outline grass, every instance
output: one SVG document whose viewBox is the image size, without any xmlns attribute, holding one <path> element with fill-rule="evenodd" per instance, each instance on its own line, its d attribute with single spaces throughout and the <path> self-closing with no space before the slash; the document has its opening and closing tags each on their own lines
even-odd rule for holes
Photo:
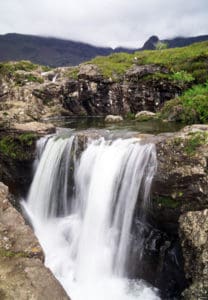
<svg viewBox="0 0 208 300">
<path fill-rule="evenodd" d="M 186 91 L 179 97 L 169 101 L 165 103 L 164 107 L 161 111 L 161 116 L 163 119 L 167 119 L 171 120 L 172 117 L 174 122 L 175 121 L 181 122 L 187 124 L 200 123 L 204 123 L 204 124 L 208 123 L 208 83 L 196 85 Z"/>
<path fill-rule="evenodd" d="M 103 75 L 108 78 L 118 79 L 122 77 L 129 68 L 135 64 L 141 65 L 150 64 L 154 64 L 164 66 L 169 69 L 172 74 L 176 74 L 172 79 L 176 79 L 179 74 L 179 81 L 182 77 L 187 78 L 192 81 L 195 80 L 195 83 L 202 83 L 206 81 L 208 77 L 208 42 L 203 42 L 201 43 L 197 43 L 187 47 L 170 49 L 156 50 L 152 51 L 148 50 L 144 51 L 138 51 L 132 54 L 122 53 L 116 53 L 106 57 L 97 57 L 91 60 L 89 63 L 92 63 L 98 66 Z M 185 72 L 180 74 L 178 72 Z"/>
</svg>

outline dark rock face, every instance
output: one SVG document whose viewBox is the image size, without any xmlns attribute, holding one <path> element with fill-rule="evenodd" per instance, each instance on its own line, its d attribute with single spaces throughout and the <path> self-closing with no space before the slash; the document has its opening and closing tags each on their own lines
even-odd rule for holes
<svg viewBox="0 0 208 300">
<path fill-rule="evenodd" d="M 151 36 L 144 44 L 142 48 L 142 50 L 155 50 L 155 46 L 157 43 L 158 41 L 159 43 L 159 38 L 156 36 Z"/>
<path fill-rule="evenodd" d="M 152 65 L 140 66 L 135 66 L 126 73 L 124 80 L 118 83 L 109 78 L 110 79 L 104 79 L 100 74 L 96 67 L 91 65 L 86 65 L 80 69 L 78 76 L 78 80 L 69 81 L 64 84 L 62 88 L 62 102 L 65 108 L 74 114 L 89 115 L 107 115 L 109 114 L 124 115 L 130 112 L 135 113 L 139 111 L 146 110 L 154 112 L 158 110 L 162 106 L 164 102 L 173 98 L 181 93 L 183 89 L 182 87 L 167 79 L 157 78 L 148 78 L 148 76 L 157 73 L 167 74 L 168 70 L 162 67 Z"/>
<path fill-rule="evenodd" d="M 155 65 L 135 65 L 126 73 L 124 77 L 116 81 L 111 78 L 106 79 L 100 72 L 97 65 L 87 64 L 85 65 L 80 65 L 74 79 L 69 75 L 72 70 L 71 68 L 59 68 L 55 70 L 47 72 L 42 72 L 41 68 L 33 72 L 21 71 L 22 76 L 35 78 L 39 78 L 41 82 L 27 81 L 22 85 L 18 85 L 15 81 L 15 76 L 11 78 L 2 78 L 0 82 L 0 125 L 9 126 L 14 122 L 25 122 L 38 121 L 44 118 L 56 116 L 79 115 L 79 116 L 92 115 L 96 115 L 105 116 L 110 114 L 117 115 L 125 115 L 129 113 L 135 113 L 146 110 L 153 112 L 157 111 L 165 102 L 179 95 L 187 87 L 177 84 L 168 78 L 169 71 L 163 67 Z"/>
</svg>

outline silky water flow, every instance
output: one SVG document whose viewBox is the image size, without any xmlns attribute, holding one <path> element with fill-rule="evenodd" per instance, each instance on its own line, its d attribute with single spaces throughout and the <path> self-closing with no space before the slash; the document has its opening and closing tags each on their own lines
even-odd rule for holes
<svg viewBox="0 0 208 300">
<path fill-rule="evenodd" d="M 152 143 L 142 144 L 137 138 L 133 138 L 109 140 L 102 137 L 87 142 L 83 150 L 79 151 L 77 136 L 65 137 L 54 136 L 49 138 L 41 138 L 37 144 L 37 157 L 35 163 L 35 174 L 27 200 L 22 203 L 25 210 L 30 219 L 36 234 L 43 248 L 45 255 L 45 263 L 61 283 L 72 300 L 158 300 L 157 290 L 149 286 L 140 280 L 128 279 L 127 264 L 131 246 L 131 227 L 138 195 L 142 190 L 143 206 L 148 205 L 151 184 L 156 168 L 156 156 L 155 147 Z"/>
</svg>

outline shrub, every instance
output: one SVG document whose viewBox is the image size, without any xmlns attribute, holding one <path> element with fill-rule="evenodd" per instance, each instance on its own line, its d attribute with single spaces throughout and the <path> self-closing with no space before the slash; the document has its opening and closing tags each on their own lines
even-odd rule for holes
<svg viewBox="0 0 208 300">
<path fill-rule="evenodd" d="M 197 123 L 195 122 L 204 123 L 208 123 L 208 83 L 204 85 L 197 85 L 188 90 L 181 96 L 175 99 L 166 102 L 162 110 L 161 109 L 161 114 L 162 118 L 166 118 L 171 121 L 177 121 L 182 122 L 188 124 Z"/>
</svg>

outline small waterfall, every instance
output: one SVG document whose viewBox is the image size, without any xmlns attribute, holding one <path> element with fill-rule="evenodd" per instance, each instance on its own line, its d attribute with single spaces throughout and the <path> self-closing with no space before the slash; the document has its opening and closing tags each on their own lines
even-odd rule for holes
<svg viewBox="0 0 208 300">
<path fill-rule="evenodd" d="M 156 166 L 156 156 L 154 144 L 142 144 L 135 138 L 108 140 L 101 138 L 94 140 L 89 140 L 84 150 L 80 153 L 76 136 L 65 138 L 55 136 L 38 143 L 41 154 L 27 201 L 23 205 L 34 227 L 35 232 L 44 250 L 46 258 L 45 262 L 65 288 L 72 300 L 155 300 L 159 298 L 155 289 L 148 286 L 140 280 L 131 280 L 127 279 L 128 269 L 128 258 L 130 254 L 132 237 L 131 230 L 136 204 L 140 195 L 141 206 L 148 205 L 150 189 Z"/>
</svg>

